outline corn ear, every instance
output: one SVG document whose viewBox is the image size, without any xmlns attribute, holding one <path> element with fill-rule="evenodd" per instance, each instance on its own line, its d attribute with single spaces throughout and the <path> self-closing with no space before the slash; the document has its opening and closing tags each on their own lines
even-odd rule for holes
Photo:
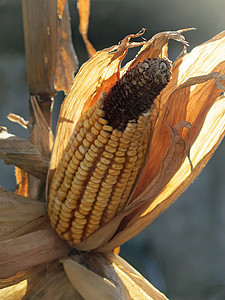
<svg viewBox="0 0 225 300">
<path fill-rule="evenodd" d="M 68 241 L 73 247 L 85 239 L 103 224 L 107 222 L 124 209 L 135 186 L 140 171 L 143 166 L 148 143 L 148 127 L 154 105 L 153 101 L 170 79 L 170 63 L 164 59 L 151 59 L 151 61 L 145 61 L 126 73 L 109 92 L 102 94 L 94 106 L 87 111 L 78 122 L 65 150 L 63 156 L 53 177 L 49 191 L 48 212 L 51 224 L 59 236 Z M 154 83 L 158 79 L 156 70 L 160 67 L 161 62 L 161 82 L 160 88 Z M 153 86 L 155 90 L 148 93 Z M 149 77 L 149 73 L 151 73 L 151 81 Z"/>
</svg>

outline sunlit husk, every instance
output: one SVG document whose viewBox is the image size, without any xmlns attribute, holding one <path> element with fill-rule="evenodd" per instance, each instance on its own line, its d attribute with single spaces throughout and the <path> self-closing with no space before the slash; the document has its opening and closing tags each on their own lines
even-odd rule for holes
<svg viewBox="0 0 225 300">
<path fill-rule="evenodd" d="M 84 298 L 86 300 L 99 299 L 118 300 L 116 299 L 125 300 L 166 300 L 167 298 L 155 288 L 133 268 L 119 256 L 110 253 L 105 255 L 95 254 L 91 254 L 82 258 L 81 256 L 75 256 L 72 258 L 66 258 L 62 260 L 66 274 L 74 286 Z"/>
</svg>

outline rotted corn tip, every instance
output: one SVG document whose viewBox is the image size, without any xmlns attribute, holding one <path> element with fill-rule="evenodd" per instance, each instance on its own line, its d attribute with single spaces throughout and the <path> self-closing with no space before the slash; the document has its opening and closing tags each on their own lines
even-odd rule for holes
<svg viewBox="0 0 225 300">
<path fill-rule="evenodd" d="M 132 120 L 136 121 L 141 114 L 148 112 L 151 108 L 153 102 L 170 80 L 171 76 L 171 69 L 172 65 L 168 58 L 146 58 L 143 62 L 139 62 L 134 68 L 128 70 L 121 79 L 116 82 L 109 92 L 107 97 L 104 102 L 103 107 L 106 118 L 113 127 L 120 130 L 124 130 L 128 122 Z"/>
<path fill-rule="evenodd" d="M 49 191 L 48 212 L 51 224 L 59 236 L 68 241 L 71 246 L 75 246 L 97 230 L 103 224 L 109 221 L 123 210 L 136 184 L 137 179 L 143 166 L 148 145 L 148 127 L 151 116 L 151 108 L 154 100 L 169 81 L 171 75 L 170 71 L 171 67 L 169 60 L 158 58 L 145 59 L 145 60 L 126 72 L 124 76 L 113 86 L 109 92 L 101 96 L 94 106 L 85 113 L 79 121 L 72 135 L 52 180 Z"/>
</svg>

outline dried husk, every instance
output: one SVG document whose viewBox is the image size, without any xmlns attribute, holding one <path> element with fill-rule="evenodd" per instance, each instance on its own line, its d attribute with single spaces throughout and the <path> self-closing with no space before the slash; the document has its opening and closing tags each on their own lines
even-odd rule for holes
<svg viewBox="0 0 225 300">
<path fill-rule="evenodd" d="M 35 146 L 27 140 L 17 137 L 14 135 L 10 134 L 5 130 L 0 133 L 0 158 L 3 159 L 5 164 L 10 165 L 14 165 L 42 180 L 46 175 L 48 170 L 49 161 L 44 157 L 40 153 Z"/>
<path fill-rule="evenodd" d="M 43 216 L 45 216 L 46 212 L 46 208 L 44 203 L 39 201 L 32 200 L 22 196 L 17 195 L 11 192 L 7 191 L 0 187 L 0 240 L 7 238 L 14 232 L 15 232 L 21 228 L 25 225 Z"/>
<path fill-rule="evenodd" d="M 167 298 L 155 288 L 133 268 L 125 261 L 117 255 L 112 253 L 106 253 L 103 255 L 94 253 L 89 255 L 68 257 L 62 260 L 63 265 L 66 273 L 71 282 L 80 294 L 87 300 L 99 299 L 120 300 L 148 299 L 161 300 L 166 300 Z"/>
<path fill-rule="evenodd" d="M 77 6 L 79 13 L 80 21 L 79 30 L 80 32 L 87 49 L 90 58 L 91 57 L 95 54 L 96 51 L 88 39 L 87 35 L 89 22 L 90 8 L 90 0 L 78 0 L 77 2 Z"/>
</svg>

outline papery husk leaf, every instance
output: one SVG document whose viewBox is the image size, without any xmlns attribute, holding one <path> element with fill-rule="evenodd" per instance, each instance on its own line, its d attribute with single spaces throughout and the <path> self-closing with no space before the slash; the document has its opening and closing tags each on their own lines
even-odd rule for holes
<svg viewBox="0 0 225 300">
<path fill-rule="evenodd" d="M 9 299 L 30 299 L 35 300 L 40 299 L 40 294 L 42 299 L 50 299 L 59 300 L 63 299 L 68 300 L 72 299 L 77 300 L 81 300 L 83 299 L 74 288 L 70 282 L 63 269 L 63 266 L 57 260 L 48 264 L 43 264 L 24 271 L 19 272 L 15 276 L 4 279 L 0 279 L 0 299 L 6 299 L 1 297 L 5 296 L 5 291 L 10 290 L 12 296 L 13 297 Z M 20 293 L 26 292 L 25 298 L 17 298 L 18 292 L 16 291 L 20 288 Z"/>
<path fill-rule="evenodd" d="M 36 300 L 40 299 L 41 294 L 41 299 L 68 300 L 74 299 L 75 300 L 84 300 L 74 288 L 70 282 L 63 269 L 63 265 L 56 261 L 45 266 L 45 268 L 38 273 L 32 278 L 28 277 L 28 289 L 24 300 L 29 299 Z"/>
<path fill-rule="evenodd" d="M 79 30 L 82 36 L 85 43 L 86 47 L 88 51 L 89 56 L 92 57 L 95 53 L 96 51 L 92 45 L 89 41 L 87 37 L 88 27 L 89 23 L 90 7 L 90 0 L 78 0 L 77 2 L 78 12 L 79 10 L 80 21 Z"/>
<path fill-rule="evenodd" d="M 160 103 L 160 112 L 156 124 L 151 147 L 150 158 L 147 164 L 134 194 L 133 199 L 143 191 L 157 175 L 160 169 L 161 162 L 169 144 L 169 135 L 168 122 L 173 126 L 178 122 L 185 120 L 191 123 L 193 128 L 190 143 L 192 145 L 199 133 L 201 129 L 206 116 L 210 108 L 221 92 L 215 80 L 209 78 L 214 78 L 213 73 L 218 72 L 225 75 L 225 62 L 223 54 L 225 51 L 225 31 L 205 43 L 195 48 L 188 54 L 181 57 L 175 64 L 171 81 L 169 85 L 164 89 L 160 96 L 156 99 L 156 103 Z M 181 134 L 185 139 L 185 131 Z M 195 84 L 192 86 L 189 84 Z M 203 84 L 198 84 L 200 82 Z"/>
<path fill-rule="evenodd" d="M 26 224 L 33 221 L 46 214 L 45 204 L 38 201 L 32 200 L 15 194 L 11 192 L 7 191 L 0 187 L 0 239 L 7 236 L 11 233 L 17 230 Z"/>
<path fill-rule="evenodd" d="M 133 299 L 143 299 L 164 300 L 168 298 L 160 292 L 136 270 L 128 263 L 118 255 L 115 254 L 110 252 L 108 252 L 103 254 L 109 263 L 110 262 L 128 290 L 131 295 L 132 300 Z"/>
<path fill-rule="evenodd" d="M 68 257 L 62 260 L 65 271 L 69 279 L 74 286 L 82 296 L 86 300 L 102 299 L 115 300 L 121 299 L 122 300 L 129 300 L 128 295 L 123 295 L 123 291 L 115 283 L 104 277 L 100 276 L 78 262 Z"/>
<path fill-rule="evenodd" d="M 70 88 L 74 77 L 74 75 L 78 68 L 78 59 L 75 52 L 72 41 L 71 37 L 70 18 L 69 13 L 68 0 L 64 1 L 60 0 L 62 1 L 57 1 L 58 13 L 60 19 L 58 24 L 57 45 L 56 52 L 57 50 L 57 58 L 55 76 L 56 74 L 55 83 L 55 87 L 57 91 L 63 90 L 66 95 Z"/>
<path fill-rule="evenodd" d="M 23 225 L 16 230 L 9 234 L 8 234 L 1 238 L 1 240 L 5 240 L 14 238 L 36 231 L 44 229 L 49 229 L 51 228 L 49 222 L 47 215 L 46 216 L 42 216 L 38 218 Z"/>
<path fill-rule="evenodd" d="M 0 296 L 1 300 L 20 300 L 24 299 L 25 293 L 26 295 L 27 287 L 27 280 L 24 280 L 18 283 L 7 287 L 2 289 L 0 289 Z"/>
<path fill-rule="evenodd" d="M 6 278 L 11 276 L 22 270 L 24 270 L 40 264 L 47 263 L 55 259 L 62 257 L 66 255 L 70 252 L 70 249 L 66 242 L 62 240 L 56 235 L 52 229 L 44 229 L 33 232 L 14 238 L 6 240 L 0 241 L 0 274 L 1 278 Z"/>
<path fill-rule="evenodd" d="M 10 165 L 14 165 L 29 173 L 38 178 L 42 179 L 46 176 L 48 169 L 48 160 L 44 158 L 36 148 L 27 140 L 20 138 L 8 133 L 7 131 L 0 132 L 0 158 L 3 159 L 5 164 Z"/>
<path fill-rule="evenodd" d="M 146 201 L 146 203 L 139 212 L 139 217 L 135 217 L 128 222 L 121 232 L 110 242 L 100 250 L 108 251 L 107 250 L 117 246 L 117 245 L 125 242 L 145 228 L 178 198 L 193 181 L 197 177 L 213 154 L 221 141 L 225 134 L 225 97 L 221 96 L 214 104 L 211 108 L 208 114 L 201 131 L 191 149 L 190 154 L 191 161 L 194 169 L 191 172 L 190 163 L 187 158 L 182 165 L 161 193 L 149 204 L 148 199 L 152 189 L 147 188 L 144 193 L 139 196 L 135 201 Z"/>
<path fill-rule="evenodd" d="M 100 299 L 119 299 L 117 300 L 152 299 L 157 300 L 168 299 L 156 289 L 134 269 L 122 259 L 113 253 L 101 255 L 99 254 L 90 254 L 86 257 L 73 256 L 73 258 L 66 258 L 62 260 L 66 274 L 74 286 L 84 298 L 85 300 Z"/>
</svg>

